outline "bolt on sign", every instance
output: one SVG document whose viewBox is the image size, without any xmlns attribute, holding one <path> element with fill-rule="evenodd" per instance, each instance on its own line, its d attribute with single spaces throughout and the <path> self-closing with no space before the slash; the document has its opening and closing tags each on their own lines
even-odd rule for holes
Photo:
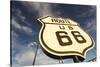
<svg viewBox="0 0 100 67">
<path fill-rule="evenodd" d="M 42 27 L 40 31 L 39 36 L 40 43 L 43 49 L 47 52 L 53 55 L 58 56 L 62 56 L 60 57 L 67 56 L 78 56 L 82 58 L 85 58 L 86 52 L 93 48 L 93 41 L 91 37 L 82 29 L 78 23 L 68 18 L 64 18 L 56 17 L 47 16 L 45 17 L 39 18 L 38 20 L 42 23 Z"/>
</svg>

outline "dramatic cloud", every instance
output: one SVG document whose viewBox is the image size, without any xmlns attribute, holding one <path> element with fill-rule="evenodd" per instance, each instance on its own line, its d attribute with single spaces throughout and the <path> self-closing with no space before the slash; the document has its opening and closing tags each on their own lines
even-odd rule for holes
<svg viewBox="0 0 100 67">
<path fill-rule="evenodd" d="M 39 65 L 50 64 L 58 64 L 59 62 L 59 60 L 56 60 L 47 56 L 42 50 L 41 47 L 39 47 L 36 60 L 35 63 L 35 65 Z"/>
<path fill-rule="evenodd" d="M 21 20 L 21 21 L 25 22 L 26 17 L 23 15 L 22 16 L 22 11 L 21 10 L 17 8 L 18 9 L 14 9 L 14 13 L 16 10 L 16 16 L 20 18 Z"/>
<path fill-rule="evenodd" d="M 31 8 L 31 10 L 29 9 L 31 12 L 34 11 L 38 12 L 39 17 L 44 16 L 55 16 L 54 12 L 52 10 L 52 5 L 48 3 L 43 3 L 45 4 L 41 3 L 39 3 L 35 2 L 37 3 L 31 2 L 24 2 L 23 5 L 28 6 L 26 7 Z"/>
<path fill-rule="evenodd" d="M 33 28 L 23 25 L 19 24 L 18 22 L 13 19 L 12 20 L 12 26 L 13 26 L 17 29 L 22 32 L 25 32 L 26 34 L 33 35 L 35 32 L 31 29 Z"/>
<path fill-rule="evenodd" d="M 34 56 L 34 53 L 35 49 L 31 48 L 34 46 L 30 47 L 24 46 L 24 45 L 20 43 L 19 39 L 19 35 L 14 31 L 12 31 L 12 42 L 11 40 L 12 44 L 12 46 L 11 44 L 13 51 L 12 49 L 12 54 L 13 58 L 12 56 L 12 62 L 14 67 L 17 67 L 21 65 L 21 66 L 24 65 L 32 65 L 33 60 Z"/>
<path fill-rule="evenodd" d="M 13 19 L 18 20 L 22 23 L 26 24 L 30 26 L 30 24 L 27 20 L 27 17 L 24 15 L 23 14 L 22 10 L 21 10 L 18 8 L 12 8 L 12 18 L 15 18 Z"/>
<path fill-rule="evenodd" d="M 12 29 L 11 35 L 12 33 L 11 37 L 12 35 L 12 40 L 15 41 L 18 36 L 18 34 L 14 31 Z"/>
<path fill-rule="evenodd" d="M 34 57 L 34 52 L 32 48 L 30 47 L 31 48 L 27 47 L 29 48 L 24 49 L 17 54 L 14 59 L 16 60 L 17 64 L 22 66 L 24 65 L 28 66 L 26 65 L 32 65 Z"/>
<path fill-rule="evenodd" d="M 93 6 L 89 7 L 89 8 L 84 11 L 86 12 L 82 12 L 75 17 L 78 18 L 84 18 L 87 17 L 85 18 L 90 17 L 94 15 L 95 15 L 96 9 L 96 7 L 94 6 Z"/>
<path fill-rule="evenodd" d="M 35 47 L 39 47 L 38 48 L 37 52 L 38 50 L 36 58 L 35 65 L 39 65 L 42 64 L 40 65 L 49 64 L 55 64 L 59 63 L 59 60 L 55 60 L 47 56 L 46 55 L 42 50 L 40 46 L 41 45 L 36 42 L 32 42 L 31 44 L 30 42 L 28 47 L 32 47 L 34 50 L 35 52 L 37 48 Z M 34 43 L 34 44 L 33 45 L 33 43 Z M 41 61 L 40 62 L 40 60 L 41 60 Z M 47 61 L 48 61 L 48 62 L 47 63 Z"/>
<path fill-rule="evenodd" d="M 88 22 L 87 20 L 86 31 L 91 32 L 92 31 L 96 31 L 96 19 L 95 18 L 91 18 Z"/>
<path fill-rule="evenodd" d="M 29 46 L 27 47 L 30 47 L 35 45 L 35 46 L 39 45 L 37 42 L 33 41 L 27 45 Z"/>
<path fill-rule="evenodd" d="M 36 47 L 38 45 L 31 45 L 29 48 L 29 46 L 22 48 L 23 49 L 19 51 L 21 52 L 18 52 L 15 56 L 14 58 L 13 56 L 13 60 L 15 61 L 12 61 L 17 63 L 15 64 L 14 62 L 13 65 L 14 63 L 13 67 L 15 65 L 24 66 L 22 65 L 26 66 L 34 64 L 33 63 L 34 55 L 35 57 Z M 38 52 L 36 58 L 35 65 L 39 65 L 42 64 L 40 65 L 49 64 L 58 64 L 59 62 L 59 60 L 55 60 L 45 55 L 44 53 L 39 46 L 38 44 L 39 50 L 38 48 Z M 31 43 L 30 42 L 30 44 L 31 44 Z M 47 63 L 47 61 L 48 61 L 48 62 Z"/>
</svg>

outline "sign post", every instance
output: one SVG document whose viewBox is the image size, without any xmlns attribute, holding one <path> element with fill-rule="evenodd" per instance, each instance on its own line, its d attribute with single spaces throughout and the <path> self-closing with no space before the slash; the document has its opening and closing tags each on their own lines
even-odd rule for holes
<svg viewBox="0 0 100 67">
<path fill-rule="evenodd" d="M 33 61 L 33 65 L 32 63 L 33 67 L 35 64 L 35 62 L 38 50 L 39 46 L 38 47 L 37 42 L 33 42 L 33 44 L 37 46 L 35 54 Z"/>
<path fill-rule="evenodd" d="M 68 18 L 64 18 L 56 17 L 47 16 L 45 17 L 39 18 L 38 20 L 42 23 L 42 27 L 39 34 L 39 40 L 41 45 L 44 50 L 52 55 L 56 56 L 65 57 L 70 56 L 74 56 L 74 62 L 78 62 L 83 60 L 85 58 L 86 52 L 93 48 L 93 41 L 91 37 L 82 29 L 78 23 Z"/>
</svg>

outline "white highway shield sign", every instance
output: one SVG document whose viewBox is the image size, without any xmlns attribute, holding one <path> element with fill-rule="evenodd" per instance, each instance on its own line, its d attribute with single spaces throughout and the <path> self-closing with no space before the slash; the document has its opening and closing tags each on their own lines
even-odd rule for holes
<svg viewBox="0 0 100 67">
<path fill-rule="evenodd" d="M 38 20 L 42 23 L 42 27 L 40 31 L 39 36 L 40 43 L 44 50 L 45 50 L 51 54 L 58 56 L 68 56 L 72 55 L 72 56 L 74 55 L 79 56 L 83 58 L 84 58 L 84 56 L 88 50 L 91 50 L 89 49 L 93 48 L 93 41 L 91 37 L 85 32 L 84 33 L 83 29 L 81 29 L 78 23 L 68 18 L 57 18 L 49 16 L 45 16 L 47 17 L 43 17 Z"/>
</svg>

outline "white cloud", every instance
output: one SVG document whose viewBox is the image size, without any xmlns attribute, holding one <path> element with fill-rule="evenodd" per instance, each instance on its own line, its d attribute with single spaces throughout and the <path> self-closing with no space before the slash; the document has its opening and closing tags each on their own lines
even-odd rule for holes
<svg viewBox="0 0 100 67">
<path fill-rule="evenodd" d="M 27 45 L 29 46 L 27 47 L 33 47 L 35 44 L 35 46 L 39 45 L 37 42 L 33 41 Z"/>
<path fill-rule="evenodd" d="M 55 16 L 54 11 L 53 13 L 51 4 L 47 3 L 43 4 L 44 3 L 39 3 L 29 2 L 25 2 L 22 4 L 26 6 L 26 4 L 28 8 L 29 6 L 31 9 L 31 11 L 35 11 L 34 10 L 38 12 L 38 14 L 40 17 L 43 16 Z"/>
<path fill-rule="evenodd" d="M 26 33 L 29 34 L 33 35 L 35 33 L 32 29 L 31 27 L 30 29 L 30 27 L 19 24 L 15 19 L 12 19 L 12 26 L 13 26 L 18 29 L 18 30 Z"/>
<path fill-rule="evenodd" d="M 92 32 L 90 31 L 96 30 L 96 20 L 95 13 L 96 15 L 95 11 L 96 13 L 96 7 L 95 6 L 91 6 L 91 7 L 84 12 L 83 12 L 75 17 L 79 19 L 80 18 L 84 19 L 85 17 L 85 19 L 88 18 L 85 22 L 86 24 L 87 25 L 83 28 L 86 29 L 87 32 Z"/>
<path fill-rule="evenodd" d="M 32 49 L 32 47 L 27 47 L 23 49 L 18 53 L 16 55 L 14 58 L 14 59 L 16 62 L 15 66 L 16 65 L 23 66 L 28 66 L 32 65 L 35 53 L 36 49 L 35 47 L 34 49 L 34 45 Z M 41 48 L 39 46 L 38 52 L 36 58 L 35 65 L 39 65 L 50 64 L 58 64 L 59 62 L 59 60 L 55 60 L 45 55 Z"/>
<path fill-rule="evenodd" d="M 17 54 L 16 55 L 14 58 L 16 60 L 17 64 L 22 66 L 25 65 L 23 66 L 32 65 L 34 57 L 34 52 L 32 48 L 26 47 L 28 48 L 24 49 Z"/>
<path fill-rule="evenodd" d="M 18 41 L 18 36 L 19 36 L 16 32 L 12 30 L 11 33 L 11 37 L 12 41 L 11 39 L 12 47 L 13 48 L 15 48 L 16 46 L 16 49 L 18 45 L 20 45 Z M 13 49 L 12 53 L 14 51 Z"/>
<path fill-rule="evenodd" d="M 96 30 L 96 20 L 97 19 L 94 18 L 90 19 L 88 22 L 87 20 L 86 31 L 89 32 Z"/>
<path fill-rule="evenodd" d="M 21 25 L 16 22 L 15 19 L 12 19 L 11 22 L 12 26 L 13 26 L 18 29 L 21 29 Z"/>
<path fill-rule="evenodd" d="M 14 40 L 19 36 L 16 32 L 12 30 L 11 33 L 11 35 L 13 39 L 11 40 Z"/>
<path fill-rule="evenodd" d="M 12 45 L 12 52 L 11 50 L 12 54 L 12 62 L 14 67 L 18 67 L 24 65 L 32 65 L 33 60 L 34 56 L 34 51 L 36 50 L 31 47 L 29 47 L 22 45 L 18 39 L 18 35 L 19 36 L 15 31 L 12 31 L 12 42 L 11 40 L 12 44 L 11 47 Z M 16 52 L 17 52 L 17 53 L 16 54 Z"/>
<path fill-rule="evenodd" d="M 77 15 L 76 18 L 78 18 L 83 17 L 81 18 L 87 17 L 91 17 L 94 13 L 95 11 L 96 13 L 96 7 L 95 6 L 91 6 L 91 9 L 87 9 L 84 13 L 83 11 L 82 13 Z"/>
<path fill-rule="evenodd" d="M 22 15 L 22 13 L 20 9 L 16 9 L 17 16 L 24 22 L 26 18 L 26 17 Z"/>
<path fill-rule="evenodd" d="M 15 15 L 14 17 L 12 13 L 13 18 L 16 18 L 17 15 L 18 19 L 20 19 L 20 21 L 24 22 L 22 23 L 30 24 L 28 23 L 27 23 L 26 18 L 22 13 L 22 11 L 18 8 L 16 9 L 12 9 L 12 10 L 15 14 Z"/>
<path fill-rule="evenodd" d="M 42 50 L 41 48 L 39 49 L 38 50 L 37 57 L 35 63 L 37 65 L 41 65 L 54 64 L 58 64 L 59 62 L 59 60 L 56 60 L 47 56 Z"/>
<path fill-rule="evenodd" d="M 36 48 L 34 48 L 34 46 L 31 46 L 31 47 L 25 47 L 25 48 L 23 48 L 21 46 L 22 50 L 20 50 L 20 52 L 17 53 L 16 56 L 13 57 L 14 60 L 16 61 L 16 63 L 14 63 L 14 65 L 13 65 L 14 66 L 14 65 L 19 65 L 19 66 L 29 66 L 32 65 L 33 62 L 34 56 L 35 55 Z M 54 63 L 54 61 L 52 61 L 49 57 L 46 56 L 46 55 L 45 56 L 41 49 L 40 48 L 38 50 L 39 53 L 37 54 L 37 57 L 36 57 L 37 58 L 35 62 L 35 64 L 41 65 L 40 64 L 50 64 L 50 63 L 53 64 Z M 32 48 L 33 47 L 33 48 Z M 49 60 L 49 61 L 48 61 Z"/>
<path fill-rule="evenodd" d="M 30 33 L 33 33 L 32 29 L 26 26 L 22 26 L 23 31 Z"/>
</svg>

